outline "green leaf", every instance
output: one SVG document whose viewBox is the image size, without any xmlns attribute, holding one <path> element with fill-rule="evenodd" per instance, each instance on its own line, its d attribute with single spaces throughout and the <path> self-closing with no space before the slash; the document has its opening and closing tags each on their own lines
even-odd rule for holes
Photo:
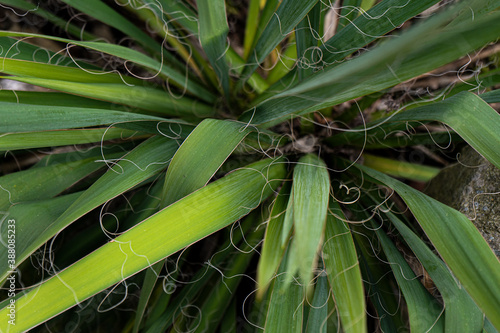
<svg viewBox="0 0 500 333">
<path fill-rule="evenodd" d="M 116 111 L 128 111 L 120 105 L 106 102 L 58 92 L 41 91 L 27 91 L 5 90 L 0 90 L 0 100 L 3 102 L 25 104 L 41 105 L 60 106 L 74 107 L 76 104 L 80 107 L 99 109 L 108 109 Z"/>
<path fill-rule="evenodd" d="M 10 133 L 0 134 L 0 151 L 24 149 L 59 146 L 90 143 L 116 139 L 128 139 L 133 137 L 137 138 L 137 132 L 118 128 L 96 128 L 92 129 L 60 130 L 53 131 L 33 132 Z"/>
<path fill-rule="evenodd" d="M 485 102 L 490 103 L 499 103 L 500 101 L 500 90 L 493 90 L 479 95 Z"/>
<path fill-rule="evenodd" d="M 148 69 L 153 73 L 152 78 L 158 74 L 170 80 L 183 89 L 207 102 L 212 102 L 216 99 L 208 90 L 195 82 L 173 68 L 170 63 L 156 60 L 136 50 L 126 47 L 109 43 L 97 42 L 83 42 L 67 39 L 45 35 L 4 31 L 0 31 L 0 36 L 25 37 L 42 38 L 87 48 L 112 55 L 137 64 Z M 80 82 L 96 82 L 98 76 L 103 75 L 107 77 L 112 77 L 119 82 L 125 81 L 135 84 L 140 84 L 144 81 L 127 76 L 122 75 L 120 81 L 117 80 L 118 75 L 100 71 L 94 70 L 87 72 L 75 69 L 71 74 L 69 80 L 75 77 L 84 76 L 88 79 Z M 37 75 L 37 77 L 46 78 L 51 78 L 40 75 L 46 75 L 46 71 L 41 72 L 37 71 L 32 71 L 25 73 L 30 76 Z M 67 74 L 67 68 L 61 68 L 57 70 Z M 25 62 L 24 65 L 34 66 Z M 59 76 L 52 78 L 60 80 Z M 32 60 L 29 56 L 26 60 Z"/>
<path fill-rule="evenodd" d="M 330 297 L 330 291 L 327 276 L 323 274 L 318 277 L 315 288 L 313 299 L 309 311 L 305 333 L 327 333 L 327 319 L 329 315 L 328 310 L 328 301 Z"/>
<path fill-rule="evenodd" d="M 21 0 L 2 0 L 0 3 L 6 5 L 14 7 L 22 10 L 39 16 L 51 22 L 52 24 L 61 28 L 65 31 L 72 34 L 73 36 L 88 40 L 89 39 L 95 39 L 96 37 L 90 33 L 86 32 L 81 28 L 57 16 L 50 12 L 45 10 L 38 5 L 33 4 L 27 1 Z"/>
<path fill-rule="evenodd" d="M 307 286 L 311 281 L 317 262 L 318 254 L 321 244 L 326 221 L 329 197 L 330 181 L 327 169 L 325 163 L 319 158 L 311 153 L 300 158 L 294 170 L 293 181 L 293 206 L 294 236 L 291 243 L 289 259 L 287 266 L 290 276 L 298 271 L 302 283 Z"/>
<path fill-rule="evenodd" d="M 500 33 L 500 13 L 497 12 L 464 22 L 460 21 L 461 25 L 450 28 L 446 27 L 453 22 L 454 15 L 461 7 L 445 12 L 428 20 L 423 24 L 407 31 L 398 37 L 388 41 L 368 52 L 334 67 L 330 67 L 319 73 L 312 75 L 306 80 L 292 88 L 269 98 L 245 113 L 240 118 L 243 122 L 271 125 L 288 117 L 293 114 L 300 115 L 334 105 L 387 88 L 441 66 L 470 52 L 497 38 Z M 462 42 L 456 44 L 457 39 Z"/>
<path fill-rule="evenodd" d="M 119 75 L 115 73 L 98 70 L 84 70 L 80 68 L 70 67 L 43 63 L 30 61 L 4 58 L 1 64 L 1 72 L 7 74 L 14 75 L 18 75 L 22 77 L 33 77 L 54 80 L 85 83 L 91 82 L 96 83 L 100 83 L 143 84 L 140 80 L 127 76 Z M 11 77 L 6 78 L 13 79 Z"/>
<path fill-rule="evenodd" d="M 500 150 L 496 148 L 500 147 L 500 115 L 479 97 L 469 92 L 462 92 L 438 103 L 404 111 L 393 116 L 389 121 L 423 121 L 434 120 L 442 122 L 450 126 L 466 141 L 476 150 L 498 168 L 500 168 Z"/>
<path fill-rule="evenodd" d="M 196 20 L 197 14 L 188 7 L 188 4 L 177 0 L 158 0 L 162 7 L 163 12 L 170 18 L 178 25 L 186 29 L 192 33 L 197 34 L 198 24 Z"/>
<path fill-rule="evenodd" d="M 445 309 L 445 332 L 457 332 L 461 331 L 470 332 L 480 332 L 483 325 L 483 314 L 464 289 L 462 289 L 446 266 L 425 244 L 425 243 L 391 212 L 388 210 L 386 214 L 399 231 L 404 240 L 408 243 L 411 248 L 428 273 L 444 299 Z"/>
<path fill-rule="evenodd" d="M 237 171 L 207 186 L 177 202 L 136 226 L 50 279 L 16 301 L 17 310 L 16 315 L 24 320 L 16 322 L 15 331 L 20 332 L 40 324 L 55 315 L 95 294 L 149 266 L 153 263 L 210 234 L 242 217 L 259 204 L 261 200 L 271 194 L 277 183 L 269 181 L 284 177 L 284 165 L 273 160 L 264 160 Z M 6 331 L 7 321 L 1 321 L 0 328 Z M 9 310 L 5 308 L 0 311 L 0 316 L 5 316 Z M 46 303 L 49 298 L 59 300 L 55 302 Z M 163 246 L 151 246 L 151 244 L 160 244 Z M 87 273 L 82 277 L 82 271 Z"/>
<path fill-rule="evenodd" d="M 114 103 L 123 104 L 166 115 L 177 115 L 181 116 L 192 115 L 203 117 L 213 115 L 214 111 L 212 107 L 186 97 L 179 99 L 172 96 L 166 91 L 148 87 L 132 86 L 116 83 L 87 83 L 73 82 L 26 77 L 11 77 L 9 79 L 40 86 L 69 93 L 81 95 L 86 97 L 104 100 Z"/>
<path fill-rule="evenodd" d="M 338 203 L 332 198 L 330 201 L 330 208 L 327 218 L 325 234 L 325 241 L 323 247 L 323 255 L 324 267 L 328 276 L 342 326 L 345 332 L 367 332 L 367 320 L 365 310 L 366 306 L 363 285 L 359 266 L 358 257 L 353 240 L 350 229 L 344 221 L 346 219 Z"/>
<path fill-rule="evenodd" d="M 161 207 L 163 208 L 206 185 L 230 154 L 249 132 L 239 123 L 212 119 L 208 119 L 201 122 L 191 133 L 174 155 L 167 171 L 163 188 Z M 162 264 L 155 264 L 152 270 L 146 271 L 146 281 L 156 279 Z M 148 284 L 148 286 L 143 286 L 140 299 L 147 298 L 153 290 L 154 284 Z M 136 327 L 140 324 L 141 318 L 136 319 Z M 143 312 L 144 309 L 139 308 L 138 313 Z M 142 306 L 147 306 L 144 301 Z M 203 168 L 199 167 L 203 164 Z"/>
<path fill-rule="evenodd" d="M 346 0 L 342 2 L 342 7 L 340 13 L 337 27 L 337 31 L 340 31 L 350 23 L 360 14 L 360 10 L 359 6 L 361 5 L 362 0 Z M 373 35 L 373 32 L 370 31 L 370 34 Z M 405 11 L 409 10 L 405 8 Z"/>
<path fill-rule="evenodd" d="M 295 281 L 290 284 L 287 276 L 289 272 L 286 267 L 286 263 L 289 262 L 288 252 L 287 252 L 276 277 L 271 292 L 271 297 L 266 319 L 264 332 L 274 333 L 275 332 L 283 332 L 298 333 L 302 332 L 305 291 L 305 287 Z"/>
<path fill-rule="evenodd" d="M 497 133 L 500 133 L 500 115 L 479 97 L 469 92 L 462 92 L 442 101 L 412 109 L 406 110 L 369 124 L 367 126 L 376 130 L 384 126 L 399 122 L 438 121 L 446 124 L 450 127 L 476 150 L 493 164 L 500 168 L 500 152 L 496 147 L 500 146 L 500 138 Z M 339 144 L 354 141 L 363 140 L 365 128 L 360 131 L 342 134 L 329 140 L 331 144 Z"/>
<path fill-rule="evenodd" d="M 428 166 L 385 158 L 368 154 L 363 154 L 363 164 L 371 168 L 395 177 L 400 177 L 421 182 L 427 182 L 439 173 L 440 169 L 438 168 Z"/>
<path fill-rule="evenodd" d="M 62 1 L 84 13 L 108 25 L 117 29 L 125 34 L 125 36 L 129 36 L 139 43 L 152 50 L 159 51 L 161 47 L 155 40 L 132 23 L 119 14 L 103 2 L 98 0 L 88 0 L 84 1 L 74 0 L 62 0 Z"/>
<path fill-rule="evenodd" d="M 164 118 L 126 112 L 107 110 L 76 107 L 69 107 L 42 105 L 34 105 L 0 102 L 0 133 L 42 131 L 63 129 L 103 125 L 143 120 L 165 121 Z M 179 122 L 175 120 L 171 122 Z"/>
<path fill-rule="evenodd" d="M 2 59 L 14 59 L 42 63 L 71 67 L 79 67 L 94 70 L 99 70 L 99 67 L 89 64 L 79 60 L 75 60 L 70 57 L 67 57 L 63 55 L 23 41 L 11 37 L 7 37 L 6 31 L 0 31 L 0 55 Z"/>
<path fill-rule="evenodd" d="M 243 56 L 244 59 L 247 59 L 255 38 L 257 30 L 259 20 L 260 8 L 260 0 L 249 0 L 248 11 L 245 29 L 243 49 L 244 49 Z"/>
<path fill-rule="evenodd" d="M 400 8 L 400 0 L 383 0 L 364 14 L 359 16 L 350 24 L 345 27 L 341 30 L 336 32 L 334 36 L 320 46 L 321 61 L 316 63 L 315 69 L 319 70 L 326 66 L 336 66 L 339 61 L 343 59 L 372 42 L 377 38 L 387 38 L 386 34 L 402 24 L 414 16 L 419 14 L 426 9 L 439 2 L 439 0 L 411 0 L 406 3 L 403 8 Z M 258 98 L 259 102 L 281 90 L 286 89 L 298 81 L 295 69 L 292 72 L 275 85 L 270 88 L 269 92 Z"/>
<path fill-rule="evenodd" d="M 213 269 L 213 267 L 219 267 L 233 252 L 232 244 L 239 243 L 243 237 L 244 228 L 251 225 L 239 225 L 243 227 L 241 232 L 234 233 L 232 238 L 227 237 L 222 245 L 221 244 L 215 252 L 218 255 L 213 256 L 210 261 L 212 267 L 206 266 L 198 270 L 191 280 L 195 282 L 183 288 L 175 298 L 169 303 L 167 308 L 163 311 L 156 308 L 153 311 L 152 316 L 147 318 L 146 325 L 148 328 L 146 332 L 151 333 L 155 332 L 164 333 L 168 326 L 172 325 L 175 316 L 178 312 L 178 309 L 185 304 L 193 301 L 206 285 L 212 279 L 214 275 L 220 273 L 217 269 Z M 160 312 L 160 317 L 153 317 L 154 312 Z"/>
<path fill-rule="evenodd" d="M 256 246 L 262 237 L 263 229 L 260 229 L 245 235 L 244 245 L 238 247 L 239 249 L 236 254 L 229 258 L 231 265 L 223 274 L 223 276 L 212 289 L 201 307 L 198 317 L 200 322 L 190 328 L 197 333 L 210 333 L 215 332 L 220 322 L 225 316 L 225 312 L 230 303 L 231 299 L 235 299 L 235 291 L 244 276 L 240 272 L 245 272 L 254 254 L 254 246 Z M 244 223 L 254 225 L 259 223 L 260 212 L 256 211 L 246 217 Z"/>
<path fill-rule="evenodd" d="M 284 36 L 288 35 L 317 3 L 317 0 L 283 0 L 274 14 L 271 18 L 265 29 L 260 36 L 253 51 L 250 52 L 250 56 L 248 60 L 249 65 L 244 69 L 242 74 L 243 82 L 245 82 L 255 70 L 258 66 L 277 45 L 283 40 Z"/>
<path fill-rule="evenodd" d="M 417 279 L 414 273 L 396 247 L 384 232 L 380 229 L 375 229 L 393 272 L 400 288 L 403 294 L 407 305 L 410 324 L 410 328 L 412 332 L 443 332 L 444 328 L 443 311 L 442 306 L 437 300 L 433 298 Z"/>
<path fill-rule="evenodd" d="M 229 97 L 229 67 L 226 61 L 225 56 L 227 45 L 227 38 L 229 27 L 226 18 L 225 0 L 196 0 L 198 8 L 199 16 L 199 34 L 200 42 L 205 52 L 217 75 L 222 86 L 225 95 Z"/>
<path fill-rule="evenodd" d="M 380 320 L 380 327 L 383 332 L 397 332 L 408 328 L 407 316 L 405 312 L 407 309 L 401 306 L 401 295 L 394 292 L 394 287 L 398 284 L 394 276 L 391 272 L 391 267 L 387 263 L 387 259 L 382 251 L 380 251 L 381 246 L 377 236 L 370 226 L 359 224 L 351 224 L 349 229 L 353 230 L 351 234 L 354 239 L 358 256 L 359 265 L 363 279 L 366 297 L 369 296 L 369 301 L 373 304 L 376 317 Z M 365 221 L 372 216 L 368 210 L 357 202 L 351 211 L 356 212 L 355 219 L 361 221 Z"/>
<path fill-rule="evenodd" d="M 3 221 L 0 230 L 3 244 L 7 244 L 8 230 L 7 232 L 8 225 L 7 220 L 11 219 L 15 220 L 16 240 L 16 265 L 25 260 L 36 248 L 35 244 L 40 232 L 44 226 L 49 225 L 61 215 L 70 205 L 76 201 L 81 194 L 80 192 L 70 194 L 61 196 L 54 198 L 16 204 L 9 209 L 5 216 L 0 216 L 0 221 Z M 4 281 L 12 270 L 9 266 L 7 260 L 3 260 L 0 264 L 0 281 Z M 8 248 L 4 246 L 0 246 L 0 254 L 7 259 L 8 253 Z"/>
<path fill-rule="evenodd" d="M 36 224 L 36 230 L 29 231 L 35 236 L 28 244 L 18 244 L 24 248 L 24 252 L 18 251 L 17 256 L 18 265 L 40 246 L 80 217 L 102 204 L 125 192 L 131 188 L 154 175 L 167 166 L 178 146 L 177 142 L 158 136 L 145 141 L 131 152 L 123 156 L 115 154 L 110 156 L 104 155 L 107 165 L 110 169 L 79 196 L 77 200 L 61 214 L 57 218 L 40 221 Z M 67 164 L 55 164 L 54 166 L 42 167 L 33 169 L 43 181 L 40 186 L 44 189 L 33 192 L 32 186 L 29 193 L 36 199 L 42 196 L 49 196 L 56 191 L 47 192 L 59 183 L 53 180 L 56 176 L 66 181 L 71 181 L 62 167 L 68 168 Z M 103 166 L 103 163 L 95 163 L 95 157 L 91 157 L 84 161 L 95 169 Z M 22 181 L 30 181 L 33 177 L 23 176 L 21 171 L 3 177 L 13 176 L 22 177 Z M 31 223 L 32 218 L 25 218 L 20 224 Z M 115 159 L 118 155 L 122 158 L 117 163 Z M 70 164 L 82 164 L 81 160 Z M 48 174 L 51 169 L 54 175 Z M 110 162 L 116 163 L 110 167 Z M 74 169 L 75 176 L 79 176 Z M 31 187 L 35 182 L 30 182 Z M 14 193 L 19 195 L 19 190 Z M 55 190 L 61 190 L 57 186 Z M 18 179 L 16 184 L 21 183 Z M 32 199 L 28 196 L 26 200 Z M 62 177 L 66 176 L 67 180 Z"/>
<path fill-rule="evenodd" d="M 282 243 L 281 239 L 284 232 L 284 222 L 286 210 L 289 200 L 291 188 L 291 182 L 285 182 L 280 192 L 275 200 L 267 226 L 260 259 L 258 264 L 257 277 L 258 290 L 257 291 L 257 295 L 261 300 L 269 284 L 272 280 L 278 269 L 285 251 L 285 244 Z M 290 224 L 287 234 L 287 237 L 293 224 Z"/>
<path fill-rule="evenodd" d="M 77 161 L 62 163 L 44 167 L 30 169 L 8 174 L 0 177 L 0 210 L 6 210 L 12 205 L 19 202 L 37 200 L 40 198 L 50 198 L 55 196 L 62 192 L 83 178 L 103 167 L 105 163 L 96 163 L 95 158 L 91 157 Z"/>
<path fill-rule="evenodd" d="M 318 45 L 318 41 L 321 36 L 321 31 L 320 27 L 322 6 L 323 4 L 320 0 L 311 10 L 307 16 L 299 23 L 295 32 L 296 38 L 296 43 L 299 80 L 301 81 L 309 75 L 313 74 L 313 64 L 317 61 L 313 58 Z"/>
<path fill-rule="evenodd" d="M 249 134 L 249 130 L 245 129 L 243 124 L 235 122 L 211 119 L 206 119 L 197 126 L 184 142 L 175 154 L 166 175 L 164 189 L 163 206 L 167 206 L 206 185 L 223 163 L 243 139 Z"/>
<path fill-rule="evenodd" d="M 372 177 L 393 189 L 401 196 L 444 261 L 477 304 L 496 327 L 500 327 L 500 319 L 496 314 L 500 306 L 500 291 L 498 287 L 498 281 L 500 281 L 500 264 L 497 258 L 474 225 L 461 213 L 388 176 L 363 166 L 355 164 L 356 168 L 362 170 L 366 176 Z"/>
</svg>

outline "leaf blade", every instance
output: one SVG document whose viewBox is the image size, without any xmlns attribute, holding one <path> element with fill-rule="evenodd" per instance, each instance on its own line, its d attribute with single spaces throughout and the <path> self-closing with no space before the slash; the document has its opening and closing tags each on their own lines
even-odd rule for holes
<svg viewBox="0 0 500 333">
<path fill-rule="evenodd" d="M 205 187 L 163 210 L 102 247 L 17 300 L 17 315 L 24 318 L 15 329 L 19 331 L 28 329 L 41 323 L 49 318 L 117 282 L 145 268 L 164 257 L 231 223 L 247 213 L 250 207 L 256 207 L 261 200 L 273 191 L 262 171 L 270 179 L 279 179 L 284 177 L 284 165 L 269 160 L 265 160 L 238 171 Z M 47 297 L 56 297 L 60 300 L 40 308 L 41 303 L 46 304 Z M 106 267 L 106 274 L 102 274 L 96 267 Z M 163 247 L 151 248 L 151 244 L 163 243 Z M 3 321 L 0 328 L 6 330 L 7 321 Z M 82 268 L 87 272 L 84 280 L 81 275 Z M 9 310 L 5 308 L 0 311 L 0 315 Z M 169 237 L 169 241 L 165 244 L 165 237 Z M 236 208 L 228 210 L 227 206 Z"/>
</svg>

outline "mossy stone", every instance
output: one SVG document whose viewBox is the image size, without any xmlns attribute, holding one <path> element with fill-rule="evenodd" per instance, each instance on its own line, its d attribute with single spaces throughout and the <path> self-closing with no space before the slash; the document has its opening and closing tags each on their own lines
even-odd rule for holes
<svg viewBox="0 0 500 333">
<path fill-rule="evenodd" d="M 425 192 L 432 197 L 458 210 L 467 216 L 475 225 L 498 257 L 500 257 L 500 170 L 490 163 L 474 150 L 469 147 L 465 147 L 458 156 L 458 162 L 444 169 L 434 178 L 429 183 Z"/>
</svg>

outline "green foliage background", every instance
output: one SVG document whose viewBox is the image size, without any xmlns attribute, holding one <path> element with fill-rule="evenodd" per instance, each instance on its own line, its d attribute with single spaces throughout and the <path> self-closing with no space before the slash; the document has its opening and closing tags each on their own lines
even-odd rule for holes
<svg viewBox="0 0 500 333">
<path fill-rule="evenodd" d="M 426 155 L 422 164 L 401 160 L 419 147 L 469 145 L 500 169 L 500 116 L 491 105 L 500 102 L 498 60 L 494 46 L 500 35 L 500 0 L 447 1 L 427 0 L 344 0 L 333 3 L 314 0 L 252 0 L 238 2 L 219 0 L 50 1 L 0 0 L 6 30 L 0 31 L 0 71 L 2 78 L 26 84 L 32 90 L 6 89 L 0 90 L 0 150 L 3 154 L 0 193 L 1 232 L 0 273 L 4 291 L 0 308 L 1 332 L 47 331 L 102 332 L 401 332 L 497 332 L 500 328 L 500 262 L 468 217 L 417 190 L 443 167 Z M 403 83 L 423 82 L 422 75 L 449 64 L 455 79 L 421 93 L 410 88 L 398 95 Z M 16 296 L 8 295 L 10 275 L 16 275 Z M 398 99 L 395 108 L 386 105 L 394 96 Z M 9 261 L 14 243 L 15 263 Z M 471 59 L 464 66 L 458 59 Z M 9 306 L 15 298 L 15 313 Z"/>
</svg>

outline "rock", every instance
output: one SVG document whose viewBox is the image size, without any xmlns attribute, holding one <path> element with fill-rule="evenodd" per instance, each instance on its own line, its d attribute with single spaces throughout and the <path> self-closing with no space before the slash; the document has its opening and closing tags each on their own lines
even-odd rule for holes
<svg viewBox="0 0 500 333">
<path fill-rule="evenodd" d="M 490 163 L 474 150 L 467 146 L 462 151 L 458 157 L 458 163 L 452 165 L 444 169 L 434 178 L 429 183 L 425 193 L 445 204 L 458 210 L 467 216 L 475 225 L 498 257 L 500 258 L 500 170 Z"/>
</svg>

